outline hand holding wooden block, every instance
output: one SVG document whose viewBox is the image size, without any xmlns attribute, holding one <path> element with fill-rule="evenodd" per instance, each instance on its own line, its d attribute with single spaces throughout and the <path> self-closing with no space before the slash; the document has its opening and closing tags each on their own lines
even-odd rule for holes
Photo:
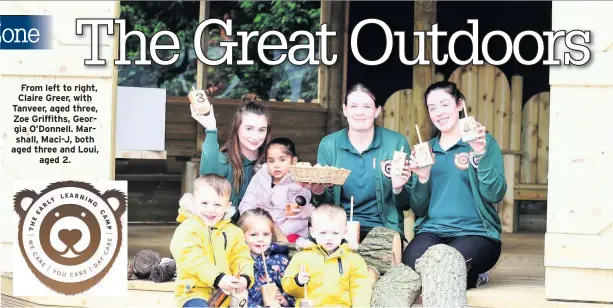
<svg viewBox="0 0 613 308">
<path fill-rule="evenodd" d="M 197 90 L 192 87 L 192 92 L 191 90 L 188 96 L 190 102 L 195 108 L 196 113 L 200 115 L 208 115 L 211 109 L 211 105 L 208 99 L 204 90 Z"/>
<path fill-rule="evenodd" d="M 268 283 L 261 286 L 261 289 L 263 297 L 263 302 L 265 306 L 270 307 L 280 307 L 279 301 L 276 298 L 277 293 L 278 289 L 276 285 L 273 283 Z"/>
<path fill-rule="evenodd" d="M 404 148 L 403 146 L 400 151 L 395 151 L 393 156 L 391 168 L 391 174 L 394 175 L 401 176 L 405 165 L 405 164 L 407 153 L 403 152 Z"/>
<path fill-rule="evenodd" d="M 419 130 L 418 125 L 415 125 L 417 131 L 418 137 L 420 143 L 414 146 L 416 162 L 420 168 L 432 165 L 434 164 L 434 158 L 428 142 L 423 142 Z"/>
<path fill-rule="evenodd" d="M 467 142 L 472 141 L 478 138 L 478 132 L 477 130 L 478 128 L 475 117 L 473 116 L 468 117 L 467 110 L 464 100 L 463 102 L 463 106 L 465 117 L 460 119 L 459 118 L 459 123 L 461 131 L 462 141 Z"/>
<path fill-rule="evenodd" d="M 350 217 L 348 222 L 347 223 L 347 231 L 345 239 L 347 240 L 348 244 L 352 247 L 357 248 L 359 244 L 360 234 L 360 222 L 358 221 L 354 221 L 353 218 L 354 199 L 352 195 L 350 203 Z"/>
<path fill-rule="evenodd" d="M 308 294 L 307 290 L 308 284 L 307 282 L 304 286 L 304 297 L 303 299 L 299 301 L 299 306 L 302 307 L 308 307 L 306 308 L 314 307 L 314 303 L 313 301 L 308 299 Z M 301 272 L 308 272 L 307 265 L 302 265 L 301 268 Z"/>
</svg>

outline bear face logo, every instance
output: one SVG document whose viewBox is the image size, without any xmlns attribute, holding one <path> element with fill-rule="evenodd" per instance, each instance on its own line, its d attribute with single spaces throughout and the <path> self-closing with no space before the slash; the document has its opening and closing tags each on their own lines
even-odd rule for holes
<svg viewBox="0 0 613 308">
<path fill-rule="evenodd" d="M 19 215 L 18 232 L 18 242 L 20 251 L 27 265 L 37 279 L 50 289 L 60 294 L 69 295 L 80 294 L 90 289 L 100 282 L 110 270 L 120 251 L 123 235 L 121 219 L 127 208 L 127 196 L 123 192 L 112 189 L 102 193 L 95 189 L 91 184 L 73 181 L 51 183 L 39 193 L 28 189 L 20 190 L 14 197 L 14 210 Z M 111 202 L 116 205 L 111 207 Z"/>
</svg>

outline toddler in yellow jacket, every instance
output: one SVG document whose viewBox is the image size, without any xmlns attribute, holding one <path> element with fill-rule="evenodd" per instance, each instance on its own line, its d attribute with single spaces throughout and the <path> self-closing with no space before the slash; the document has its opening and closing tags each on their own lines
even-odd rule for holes
<svg viewBox="0 0 613 308">
<path fill-rule="evenodd" d="M 193 194 L 185 194 L 180 201 L 179 215 L 176 220 L 182 223 L 176 229 L 170 244 L 170 250 L 177 265 L 177 272 L 175 292 L 175 298 L 179 307 L 206 307 L 211 295 L 215 289 L 220 288 L 229 292 L 233 291 L 240 293 L 251 287 L 254 281 L 253 266 L 254 262 L 250 254 L 250 250 L 246 243 L 243 231 L 229 222 L 235 210 L 230 201 L 231 185 L 225 178 L 214 174 L 206 174 L 195 181 Z M 221 305 L 225 307 L 229 306 L 230 299 L 228 297 Z M 240 272 L 240 278 L 233 277 Z"/>
<path fill-rule="evenodd" d="M 315 307 L 329 306 L 342 307 L 370 307 L 373 283 L 369 275 L 367 264 L 360 255 L 352 251 L 347 243 L 343 239 L 346 233 L 347 221 L 345 210 L 341 207 L 329 204 L 322 204 L 313 211 L 311 218 L 310 234 L 313 245 L 305 247 L 302 251 L 295 254 L 290 262 L 282 280 L 282 287 L 287 293 L 296 298 L 297 307 L 300 307 L 300 301 L 304 299 L 304 288 L 307 288 L 307 298 L 313 302 Z M 305 272 L 301 271 L 301 267 L 307 268 Z"/>
</svg>

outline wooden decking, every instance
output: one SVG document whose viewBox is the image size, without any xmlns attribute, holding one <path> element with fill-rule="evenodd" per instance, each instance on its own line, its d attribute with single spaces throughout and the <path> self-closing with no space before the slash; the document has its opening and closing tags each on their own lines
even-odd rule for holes
<svg viewBox="0 0 613 308">
<path fill-rule="evenodd" d="M 544 234 L 524 233 L 503 235 L 503 252 L 499 261 L 490 274 L 490 283 L 475 289 L 469 290 L 467 295 L 469 307 L 612 307 L 599 304 L 592 304 L 572 302 L 550 301 L 545 300 L 545 272 L 543 261 Z M 156 250 L 163 256 L 170 257 L 169 243 L 176 225 L 129 225 L 129 247 L 128 251 L 130 260 L 139 250 L 150 248 Z M 129 285 L 130 291 L 129 300 L 118 305 L 125 306 L 130 304 L 153 306 L 166 306 L 174 304 L 172 296 L 173 283 L 164 283 L 158 284 L 145 280 L 130 280 Z M 19 303 L 27 307 L 27 302 L 20 301 L 10 297 L 2 296 L 2 307 L 8 306 L 12 307 Z M 90 302 L 84 306 L 90 307 L 97 305 Z"/>
<path fill-rule="evenodd" d="M 547 301 L 545 298 L 544 233 L 517 233 L 503 235 L 503 252 L 497 264 L 490 273 L 490 282 L 476 289 L 469 290 L 467 296 L 470 307 L 581 307 L 596 307 L 601 305 L 595 304 L 574 303 L 555 301 Z M 129 226 L 129 253 L 131 257 L 142 249 L 154 248 L 163 256 L 170 256 L 168 245 L 175 226 Z M 133 287 L 138 287 L 139 283 L 133 283 Z"/>
</svg>

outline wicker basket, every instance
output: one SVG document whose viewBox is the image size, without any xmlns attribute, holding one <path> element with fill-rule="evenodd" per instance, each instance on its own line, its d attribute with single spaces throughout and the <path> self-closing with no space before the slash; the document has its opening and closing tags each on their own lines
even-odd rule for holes
<svg viewBox="0 0 613 308">
<path fill-rule="evenodd" d="M 326 184 L 343 185 L 349 175 L 351 171 L 346 169 L 342 169 L 325 166 L 323 167 L 314 167 L 306 165 L 292 165 L 288 168 L 291 174 L 294 181 L 298 182 L 317 183 Z"/>
</svg>

